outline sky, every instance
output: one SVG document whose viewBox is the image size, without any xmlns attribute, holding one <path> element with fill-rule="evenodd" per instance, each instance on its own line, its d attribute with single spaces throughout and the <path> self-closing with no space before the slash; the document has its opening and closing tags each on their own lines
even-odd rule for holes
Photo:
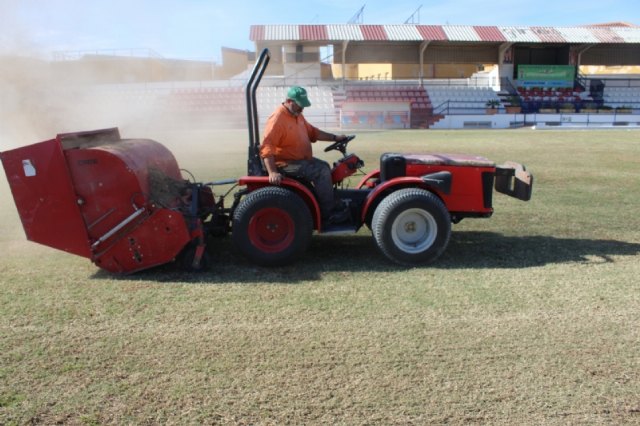
<svg viewBox="0 0 640 426">
<path fill-rule="evenodd" d="M 323 0 L 289 1 L 275 0 L 228 1 L 212 0 L 0 0 L 0 54 L 21 54 L 29 56 L 52 57 L 54 51 L 80 51 L 114 49 L 149 49 L 166 58 L 207 60 L 219 61 L 221 46 L 254 51 L 254 45 L 249 39 L 250 26 L 256 24 L 332 24 L 347 23 L 363 7 L 362 24 L 402 24 L 414 14 L 412 22 L 427 25 L 489 25 L 570 26 L 617 21 L 640 25 L 640 1 L 636 0 L 541 0 L 524 2 L 516 0 L 441 0 L 437 2 L 418 0 L 365 1 Z"/>
</svg>

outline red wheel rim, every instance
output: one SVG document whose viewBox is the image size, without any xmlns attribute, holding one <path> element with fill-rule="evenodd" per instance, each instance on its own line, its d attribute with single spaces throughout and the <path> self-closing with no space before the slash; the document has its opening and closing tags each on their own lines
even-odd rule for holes
<svg viewBox="0 0 640 426">
<path fill-rule="evenodd" d="M 252 244 L 260 250 L 267 253 L 272 253 L 279 252 L 290 246 L 294 239 L 295 229 L 294 223 L 291 217 L 286 211 L 276 208 L 266 208 L 260 210 L 253 215 L 250 221 L 248 229 L 249 238 Z"/>
</svg>

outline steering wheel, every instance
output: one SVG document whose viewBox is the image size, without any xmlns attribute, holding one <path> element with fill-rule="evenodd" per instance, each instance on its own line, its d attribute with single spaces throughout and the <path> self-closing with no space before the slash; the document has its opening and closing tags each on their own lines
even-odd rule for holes
<svg viewBox="0 0 640 426">
<path fill-rule="evenodd" d="M 324 149 L 324 152 L 328 152 L 332 150 L 337 150 L 344 154 L 346 153 L 346 147 L 348 143 L 356 137 L 355 135 L 350 135 L 340 141 L 337 141 L 328 146 Z"/>
</svg>

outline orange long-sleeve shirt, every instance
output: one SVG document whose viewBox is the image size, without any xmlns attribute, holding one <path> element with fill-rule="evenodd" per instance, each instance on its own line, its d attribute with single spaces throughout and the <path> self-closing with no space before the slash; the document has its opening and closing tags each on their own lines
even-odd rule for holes
<svg viewBox="0 0 640 426">
<path fill-rule="evenodd" d="M 318 138 L 318 129 L 307 122 L 303 115 L 294 116 L 283 104 L 267 119 L 264 136 L 260 149 L 260 154 L 262 158 L 273 156 L 278 166 L 282 166 L 286 165 L 288 161 L 312 159 L 312 150 L 311 143 L 316 142 Z"/>
</svg>

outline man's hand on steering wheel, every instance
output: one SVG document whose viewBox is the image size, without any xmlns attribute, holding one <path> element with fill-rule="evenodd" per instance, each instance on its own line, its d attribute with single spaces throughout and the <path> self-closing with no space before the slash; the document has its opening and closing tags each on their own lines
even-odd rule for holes
<svg viewBox="0 0 640 426">
<path fill-rule="evenodd" d="M 328 152 L 332 150 L 337 150 L 345 154 L 346 150 L 346 147 L 349 142 L 355 138 L 355 135 L 335 135 L 335 142 L 325 148 L 323 152 Z"/>
</svg>

